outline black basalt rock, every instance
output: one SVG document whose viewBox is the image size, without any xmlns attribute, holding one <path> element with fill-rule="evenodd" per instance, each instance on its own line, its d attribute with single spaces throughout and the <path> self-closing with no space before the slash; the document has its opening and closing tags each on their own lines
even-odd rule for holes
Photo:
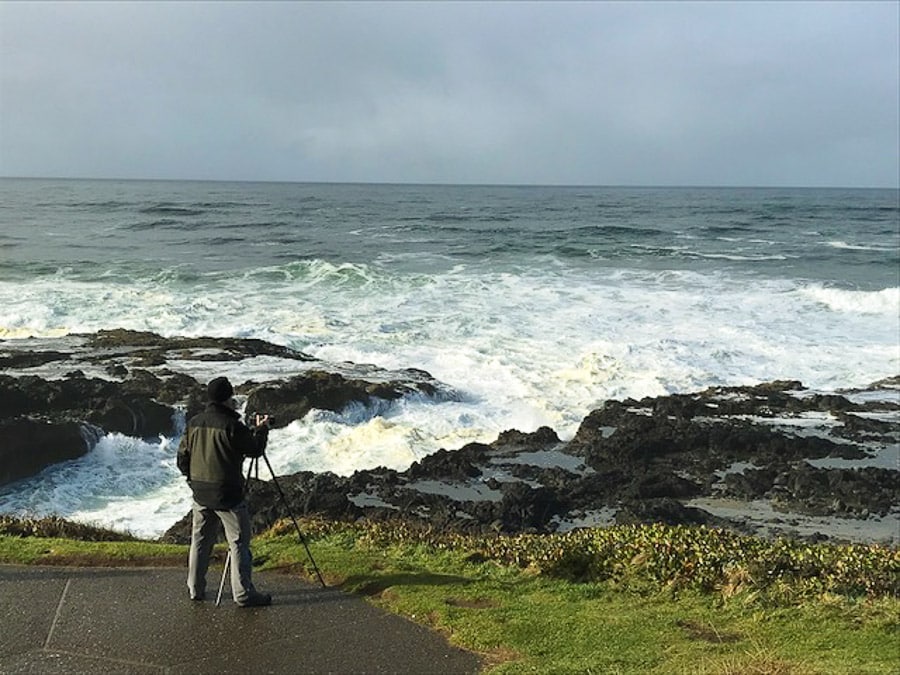
<svg viewBox="0 0 900 675">
<path fill-rule="evenodd" d="M 543 487 L 535 488 L 522 483 L 508 483 L 502 487 L 503 497 L 497 508 L 497 519 L 502 525 L 502 532 L 513 533 L 546 532 L 550 521 L 563 510 L 564 504 L 553 490 Z"/>
<path fill-rule="evenodd" d="M 412 464 L 405 474 L 409 480 L 426 479 L 443 479 L 464 480 L 480 476 L 482 472 L 478 465 L 482 465 L 486 462 L 489 450 L 488 446 L 476 443 L 471 443 L 456 451 L 450 451 L 443 449 L 437 451 Z"/>
<path fill-rule="evenodd" d="M 712 387 L 700 392 L 607 402 L 587 414 L 571 440 L 563 441 L 548 426 L 529 432 L 506 430 L 491 443 L 471 443 L 458 449 L 441 449 L 399 472 L 382 467 L 359 471 L 349 477 L 306 472 L 278 477 L 285 501 L 267 475 L 251 482 L 250 499 L 257 531 L 289 516 L 317 515 L 335 519 L 397 520 L 419 526 L 471 532 L 548 532 L 597 519 L 608 523 L 611 513 L 620 522 L 702 523 L 739 529 L 749 527 L 747 515 L 733 520 L 712 517 L 713 502 L 746 503 L 763 501 L 787 514 L 782 520 L 790 524 L 803 514 L 826 518 L 896 517 L 900 512 L 900 471 L 884 463 L 899 440 L 900 377 L 892 377 L 864 389 L 824 393 L 810 392 L 793 379 L 748 386 Z M 147 332 L 112 330 L 84 336 L 66 336 L 54 350 L 38 340 L 30 351 L 19 342 L 0 353 L 0 483 L 26 477 L 56 462 L 79 457 L 104 434 L 114 432 L 145 438 L 176 434 L 175 421 L 182 410 L 189 419 L 206 405 L 205 384 L 190 376 L 200 365 L 176 372 L 183 362 L 202 362 L 205 370 L 259 356 L 284 360 L 278 371 L 290 374 L 270 381 L 236 383 L 238 395 L 247 396 L 247 412 L 273 413 L 278 429 L 316 409 L 339 412 L 352 408 L 363 417 L 383 414 L 402 397 L 429 397 L 437 405 L 460 396 L 421 370 L 389 371 L 358 364 L 326 364 L 295 350 L 257 340 L 207 337 L 169 338 Z M 188 541 L 191 526 L 187 516 L 166 535 L 171 540 Z"/>
<path fill-rule="evenodd" d="M 295 420 L 302 419 L 312 408 L 337 412 L 354 403 L 369 407 L 377 399 L 383 401 L 393 401 L 410 394 L 419 393 L 432 396 L 438 387 L 432 382 L 420 380 L 379 382 L 348 378 L 338 373 L 316 370 L 312 370 L 291 378 L 258 384 L 250 382 L 238 387 L 237 392 L 247 395 L 247 410 L 274 416 L 273 428 L 280 428 Z"/>
<path fill-rule="evenodd" d="M 0 419 L 0 485 L 32 476 L 54 463 L 75 459 L 84 455 L 89 449 L 89 437 L 81 424 L 71 421 L 54 421 L 43 419 L 33 419 L 21 417 L 13 419 Z"/>
<path fill-rule="evenodd" d="M 7 453 L 23 454 L 24 458 L 9 475 L 23 477 L 32 466 L 37 471 L 64 458 L 79 456 L 85 452 L 84 443 L 68 430 L 86 424 L 101 430 L 89 438 L 94 441 L 105 433 L 117 433 L 140 438 L 171 436 L 176 432 L 176 420 L 181 410 L 189 420 L 207 405 L 206 386 L 184 372 L 176 372 L 168 365 L 170 359 L 228 363 L 258 356 L 286 359 L 286 363 L 303 362 L 303 373 L 284 380 L 262 383 L 244 383 L 237 387 L 237 392 L 248 396 L 248 410 L 274 413 L 274 426 L 281 427 L 305 416 L 312 408 L 339 411 L 354 403 L 371 406 L 414 394 L 429 396 L 440 394 L 438 385 L 427 372 L 411 369 L 397 373 L 393 380 L 374 367 L 360 368 L 360 372 L 373 373 L 373 380 L 357 379 L 322 370 L 305 370 L 314 358 L 288 348 L 253 339 L 203 337 L 193 338 L 168 338 L 149 332 L 114 329 L 87 335 L 68 336 L 60 341 L 71 350 L 13 349 L 0 352 L 0 399 L 0 420 L 33 420 L 31 425 L 20 424 L 17 428 L 43 430 L 17 434 L 15 443 L 7 443 Z M 47 378 L 33 374 L 30 369 L 58 362 L 58 376 Z M 89 370 L 105 377 L 91 377 L 84 373 Z"/>
</svg>

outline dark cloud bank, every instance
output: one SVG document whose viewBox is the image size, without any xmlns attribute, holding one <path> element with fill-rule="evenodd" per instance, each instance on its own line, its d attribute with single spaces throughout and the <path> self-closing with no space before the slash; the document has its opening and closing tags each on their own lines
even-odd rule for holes
<svg viewBox="0 0 900 675">
<path fill-rule="evenodd" d="M 92 3 L 0 3 L 0 175 L 323 181 L 579 184 L 898 186 L 900 148 L 898 4 L 893 2 L 731 3 Z"/>
</svg>

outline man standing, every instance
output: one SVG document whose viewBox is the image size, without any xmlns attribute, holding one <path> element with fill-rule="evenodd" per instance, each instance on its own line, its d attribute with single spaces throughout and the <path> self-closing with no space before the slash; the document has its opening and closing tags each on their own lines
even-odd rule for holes
<svg viewBox="0 0 900 675">
<path fill-rule="evenodd" d="M 251 581 L 252 556 L 250 551 L 251 525 L 244 492 L 243 461 L 245 457 L 260 457 L 266 448 L 268 432 L 268 418 L 259 419 L 252 430 L 240 421 L 232 385 L 226 377 L 217 377 L 208 383 L 209 403 L 203 412 L 189 420 L 177 453 L 177 467 L 187 478 L 193 494 L 192 518 L 193 524 L 188 566 L 188 587 L 192 601 L 201 601 L 205 598 L 206 575 L 218 528 L 218 522 L 222 523 L 230 550 L 232 594 L 235 602 L 242 607 L 268 606 L 272 596 L 257 591 Z"/>
</svg>

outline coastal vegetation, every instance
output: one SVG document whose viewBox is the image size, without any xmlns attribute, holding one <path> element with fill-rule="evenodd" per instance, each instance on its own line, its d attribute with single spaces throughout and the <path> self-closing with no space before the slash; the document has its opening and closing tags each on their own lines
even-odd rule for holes
<svg viewBox="0 0 900 675">
<path fill-rule="evenodd" d="M 310 551 L 328 584 L 367 597 L 371 602 L 444 633 L 454 643 L 484 655 L 485 670 L 494 673 L 548 672 L 834 673 L 896 673 L 900 655 L 900 548 L 877 545 L 818 543 L 748 537 L 713 528 L 653 525 L 622 526 L 547 535 L 484 536 L 462 535 L 401 523 L 346 522 L 304 518 L 299 522 Z M 93 565 L 182 565 L 187 552 L 184 545 L 164 544 L 54 518 L 28 519 L 0 517 L 0 563 Z M 289 521 L 282 521 L 254 539 L 255 562 L 258 568 L 314 578 L 310 558 Z"/>
</svg>

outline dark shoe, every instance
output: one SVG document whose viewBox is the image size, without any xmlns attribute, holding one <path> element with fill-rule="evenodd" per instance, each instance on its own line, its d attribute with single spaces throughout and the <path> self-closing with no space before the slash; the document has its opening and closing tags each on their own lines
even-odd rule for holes
<svg viewBox="0 0 900 675">
<path fill-rule="evenodd" d="M 238 603 L 238 606 L 243 608 L 248 607 L 262 607 L 271 605 L 272 599 L 271 594 L 265 593 L 259 593 L 251 596 L 245 601 L 241 603 Z"/>
<path fill-rule="evenodd" d="M 204 593 L 199 595 L 194 595 L 190 596 L 191 601 L 194 602 L 201 602 L 205 601 L 205 597 Z"/>
</svg>

